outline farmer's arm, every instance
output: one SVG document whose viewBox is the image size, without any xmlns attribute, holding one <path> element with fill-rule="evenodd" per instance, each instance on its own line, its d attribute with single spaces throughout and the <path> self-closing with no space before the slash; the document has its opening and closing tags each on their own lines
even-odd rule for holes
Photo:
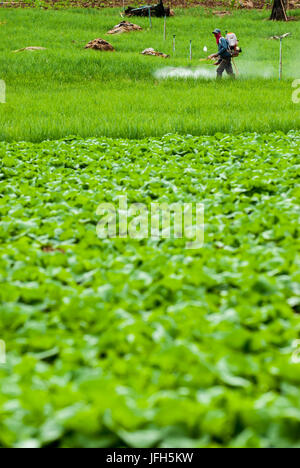
<svg viewBox="0 0 300 468">
<path fill-rule="evenodd" d="M 219 53 L 215 53 L 217 54 L 213 54 L 208 57 L 208 59 L 213 59 L 218 57 Z"/>
</svg>

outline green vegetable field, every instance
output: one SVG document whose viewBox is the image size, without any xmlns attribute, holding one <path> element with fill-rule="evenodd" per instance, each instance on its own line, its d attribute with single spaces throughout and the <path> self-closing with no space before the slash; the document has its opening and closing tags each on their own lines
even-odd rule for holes
<svg viewBox="0 0 300 468">
<path fill-rule="evenodd" d="M 293 363 L 294 343 L 300 334 L 299 211 L 299 132 L 266 135 L 246 134 L 242 136 L 188 137 L 174 136 L 138 141 L 103 139 L 49 141 L 41 144 L 19 143 L 11 144 L 1 143 L 1 224 L 0 228 L 1 322 L 0 334 L 7 343 L 8 363 L 0 372 L 0 446 L 110 447 L 115 446 L 142 447 L 258 447 L 299 446 L 300 412 L 300 364 Z M 159 240 L 97 239 L 97 207 L 102 201 L 113 202 L 125 192 L 131 201 L 149 203 L 161 196 L 165 202 L 204 202 L 206 212 L 205 248 L 185 251 L 182 240 Z"/>
</svg>

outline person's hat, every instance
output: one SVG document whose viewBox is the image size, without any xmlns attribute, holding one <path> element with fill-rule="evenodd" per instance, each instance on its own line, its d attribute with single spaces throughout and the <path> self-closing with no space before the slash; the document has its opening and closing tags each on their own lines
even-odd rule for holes
<svg viewBox="0 0 300 468">
<path fill-rule="evenodd" d="M 221 32 L 221 30 L 217 28 L 217 30 L 216 28 L 213 32 L 213 34 L 220 34 Z"/>
</svg>

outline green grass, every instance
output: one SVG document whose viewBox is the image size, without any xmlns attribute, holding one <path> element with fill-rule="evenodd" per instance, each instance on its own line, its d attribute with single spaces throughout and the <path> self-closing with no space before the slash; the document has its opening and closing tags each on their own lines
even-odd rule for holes
<svg viewBox="0 0 300 468">
<path fill-rule="evenodd" d="M 45 139 L 53 139 L 75 134 L 82 137 L 97 136 L 140 138 L 148 136 L 161 136 L 170 132 L 195 135 L 212 134 L 217 131 L 228 132 L 288 130 L 300 128 L 300 107 L 292 103 L 292 79 L 298 77 L 299 63 L 296 52 L 300 35 L 300 22 L 289 23 L 288 28 L 294 35 L 284 43 L 284 64 L 285 78 L 283 82 L 278 82 L 278 43 L 266 40 L 271 35 L 286 32 L 287 24 L 276 24 L 265 21 L 269 12 L 235 12 L 233 16 L 221 19 L 210 16 L 200 8 L 176 12 L 176 17 L 168 19 L 168 40 L 163 42 L 163 22 L 159 19 L 153 19 L 153 30 L 148 30 L 148 19 L 137 19 L 136 22 L 145 28 L 144 32 L 120 36 L 105 36 L 105 32 L 120 20 L 119 10 L 65 10 L 61 11 L 19 10 L 1 10 L 0 20 L 8 23 L 0 26 L 0 79 L 5 80 L 7 87 L 7 104 L 0 104 L 0 138 L 7 141 L 18 140 L 41 141 Z M 202 67 L 206 70 L 214 70 L 211 66 L 200 64 L 198 59 L 204 56 L 202 50 L 205 44 L 212 52 L 216 49 L 211 31 L 215 26 L 236 31 L 244 49 L 244 55 L 237 60 L 242 75 L 234 84 L 225 79 L 223 83 L 203 79 L 193 80 L 157 80 L 154 76 L 155 71 L 166 66 Z M 84 50 L 83 46 L 90 40 L 98 37 L 107 38 L 117 48 L 114 54 Z M 172 34 L 177 34 L 177 47 L 176 56 L 166 60 L 138 55 L 145 47 L 152 47 L 172 55 Z M 27 46 L 44 46 L 48 50 L 34 53 L 26 52 L 15 54 L 12 51 Z M 194 57 L 191 64 L 188 59 L 189 38 L 193 40 Z"/>
<path fill-rule="evenodd" d="M 299 143 L 300 131 L 288 134 L 198 137 L 167 136 L 163 138 L 137 141 L 109 139 L 71 140 L 57 142 L 0 144 L 0 338 L 7 343 L 7 365 L 0 365 L 0 447 L 299 447 L 300 417 L 300 364 L 292 361 L 300 331 Z M 128 203 L 141 202 L 150 207 L 152 201 L 205 203 L 205 244 L 200 250 L 186 250 L 184 239 L 139 240 L 125 239 L 98 239 L 96 232 L 98 205 L 104 201 L 118 205 L 118 195 L 128 195 Z"/>
</svg>

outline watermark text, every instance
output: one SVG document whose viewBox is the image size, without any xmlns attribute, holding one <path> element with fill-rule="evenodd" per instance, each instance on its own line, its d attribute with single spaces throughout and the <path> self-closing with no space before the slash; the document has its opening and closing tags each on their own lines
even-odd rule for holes
<svg viewBox="0 0 300 468">
<path fill-rule="evenodd" d="M 296 79 L 292 84 L 292 87 L 297 89 L 292 93 L 292 102 L 295 104 L 299 104 L 300 102 L 300 79 Z"/>
<path fill-rule="evenodd" d="M 6 345 L 4 341 L 2 340 L 0 340 L 0 365 L 2 364 L 6 364 Z"/>
<path fill-rule="evenodd" d="M 4 81 L 2 80 L 0 80 L 0 103 L 6 103 L 6 85 Z"/>
<path fill-rule="evenodd" d="M 300 339 L 294 341 L 293 344 L 294 351 L 292 357 L 292 363 L 296 364 L 300 364 Z"/>
<path fill-rule="evenodd" d="M 101 217 L 97 227 L 97 231 L 98 237 L 102 239 L 115 238 L 145 239 L 150 238 L 155 240 L 166 239 L 186 239 L 186 249 L 198 249 L 204 246 L 204 205 L 201 203 L 171 203 L 173 204 L 155 202 L 150 204 L 150 207 L 142 203 L 135 203 L 128 205 L 127 196 L 120 196 L 118 202 L 118 206 L 112 203 L 102 203 L 97 210 L 97 215 Z"/>
</svg>

